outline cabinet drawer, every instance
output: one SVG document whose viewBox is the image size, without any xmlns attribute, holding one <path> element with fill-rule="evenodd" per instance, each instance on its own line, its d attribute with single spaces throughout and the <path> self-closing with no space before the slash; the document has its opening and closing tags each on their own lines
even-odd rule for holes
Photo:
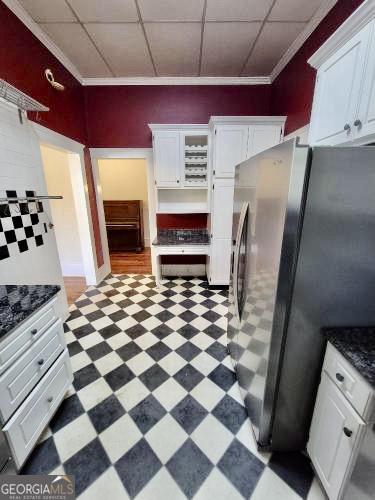
<svg viewBox="0 0 375 500">
<path fill-rule="evenodd" d="M 63 399 L 66 391 L 73 379 L 68 352 L 66 348 L 65 350 L 47 373 L 8 422 L 3 429 L 14 456 L 15 462 L 18 469 L 21 467 L 45 427 Z"/>
<path fill-rule="evenodd" d="M 328 344 L 323 369 L 361 416 L 365 419 L 371 411 L 374 403 L 373 391 L 370 386 L 347 360 L 329 343 Z"/>
<path fill-rule="evenodd" d="M 20 357 L 16 361 L 0 378 L 0 414 L 2 422 L 5 422 L 17 408 L 27 395 L 47 371 L 65 347 L 64 335 L 61 320 L 58 320 Z"/>
<path fill-rule="evenodd" d="M 176 246 L 170 245 L 172 246 L 155 246 L 156 254 L 161 255 L 209 255 L 210 251 L 210 245 L 194 245 L 180 246 Z"/>
<path fill-rule="evenodd" d="M 0 350 L 0 374 L 4 372 L 7 368 L 13 364 L 18 357 L 39 339 L 48 328 L 57 320 L 59 316 L 56 297 L 29 318 L 20 326 L 2 340 Z"/>
</svg>

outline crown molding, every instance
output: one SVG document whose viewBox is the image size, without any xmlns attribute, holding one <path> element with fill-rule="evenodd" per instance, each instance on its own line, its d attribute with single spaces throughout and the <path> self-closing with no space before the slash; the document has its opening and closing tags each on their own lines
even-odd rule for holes
<svg viewBox="0 0 375 500">
<path fill-rule="evenodd" d="M 326 0 L 310 20 L 304 29 L 289 47 L 277 64 L 271 73 L 270 78 L 271 84 L 273 82 L 290 61 L 314 31 L 320 23 L 326 16 L 339 0 Z"/>
<path fill-rule="evenodd" d="M 327 14 L 339 0 L 327 0 L 318 10 L 304 29 L 284 54 L 269 76 L 239 77 L 211 77 L 207 76 L 193 77 L 121 77 L 99 78 L 83 78 L 77 68 L 63 52 L 39 26 L 31 17 L 18 0 L 2 0 L 5 4 L 41 42 L 59 61 L 82 85 L 86 86 L 145 85 L 268 85 L 272 83 L 293 57 Z M 374 0 L 366 0 L 363 5 L 370 3 L 373 4 Z"/>
<path fill-rule="evenodd" d="M 329 57 L 348 41 L 375 17 L 375 0 L 365 0 L 352 14 L 327 40 L 307 61 L 310 65 L 316 69 L 320 67 L 322 63 L 326 61 Z"/>
<path fill-rule="evenodd" d="M 207 131 L 208 133 L 209 126 L 208 128 L 208 124 L 161 124 L 149 123 L 148 125 L 152 132 L 156 131 L 165 130 L 180 130 Z"/>
<path fill-rule="evenodd" d="M 284 125 L 287 118 L 287 116 L 263 116 L 211 116 L 209 122 L 209 126 L 212 127 L 216 125 L 226 125 L 249 124 L 266 124 Z"/>
<path fill-rule="evenodd" d="M 3 2 L 41 42 L 59 61 L 82 85 L 82 76 L 76 67 L 64 53 L 38 25 L 31 17 L 18 1 L 19 0 L 2 0 Z"/>
<path fill-rule="evenodd" d="M 258 77 L 120 77 L 98 78 L 84 78 L 81 83 L 85 86 L 111 86 L 116 85 L 120 86 L 137 85 L 204 85 L 267 85 L 271 83 L 269 76 L 262 76 Z"/>
</svg>

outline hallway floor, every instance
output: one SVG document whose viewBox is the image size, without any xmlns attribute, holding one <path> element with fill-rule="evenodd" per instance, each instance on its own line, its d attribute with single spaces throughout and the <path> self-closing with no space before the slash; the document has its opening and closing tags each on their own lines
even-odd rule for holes
<svg viewBox="0 0 375 500">
<path fill-rule="evenodd" d="M 138 498 L 151 500 L 206 499 L 301 500 L 320 500 L 324 499 L 308 461 L 302 454 L 259 454 L 256 449 L 249 422 L 227 352 L 226 329 L 227 291 L 209 290 L 207 282 L 197 279 L 173 279 L 158 291 L 151 275 L 112 275 L 97 287 L 89 287 L 70 309 L 71 314 L 65 326 L 66 336 L 74 373 L 73 387 L 22 470 L 24 474 L 62 473 L 75 474 L 77 496 L 82 500 Z"/>
<path fill-rule="evenodd" d="M 133 274 L 133 273 L 145 275 L 151 274 L 151 251 L 150 247 L 145 247 L 143 251 L 138 253 L 136 252 L 115 252 L 110 254 L 111 270 L 113 274 L 121 273 L 119 274 Z"/>
</svg>

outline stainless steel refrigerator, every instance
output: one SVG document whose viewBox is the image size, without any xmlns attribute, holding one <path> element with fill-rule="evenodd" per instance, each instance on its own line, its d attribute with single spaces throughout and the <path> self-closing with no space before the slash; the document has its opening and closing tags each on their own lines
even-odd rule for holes
<svg viewBox="0 0 375 500">
<path fill-rule="evenodd" d="M 320 331 L 321 327 L 375 325 L 375 147 L 332 147 L 312 148 L 298 145 L 297 140 L 290 140 L 257 155 L 236 167 L 233 219 L 232 273 L 229 294 L 228 338 L 230 353 L 259 448 L 278 450 L 297 450 L 305 448 L 323 359 L 325 343 Z"/>
</svg>

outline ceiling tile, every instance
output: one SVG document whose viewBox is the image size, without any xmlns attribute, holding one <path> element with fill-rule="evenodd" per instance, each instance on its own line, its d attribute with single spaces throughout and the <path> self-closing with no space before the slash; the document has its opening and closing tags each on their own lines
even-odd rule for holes
<svg viewBox="0 0 375 500">
<path fill-rule="evenodd" d="M 40 26 L 52 39 L 78 69 L 83 77 L 104 77 L 111 76 L 110 72 L 84 30 L 79 24 L 68 23 L 60 24 L 54 23 L 52 24 L 41 24 Z"/>
<path fill-rule="evenodd" d="M 272 20 L 281 21 L 308 21 L 322 4 L 325 0 L 277 0 L 272 10 L 268 19 L 272 21 Z"/>
<path fill-rule="evenodd" d="M 85 26 L 93 40 L 115 74 L 117 76 L 154 76 L 154 72 L 144 36 L 140 24 L 130 23 L 107 24 L 103 23 L 98 24 L 92 23 Z"/>
<path fill-rule="evenodd" d="M 227 0 L 207 0 L 206 21 L 250 21 L 263 20 L 272 4 L 272 0 L 237 0 L 233 1 Z"/>
<path fill-rule="evenodd" d="M 159 76 L 196 76 L 198 72 L 200 47 L 201 25 L 197 23 L 145 23 L 145 28 L 157 70 Z"/>
<path fill-rule="evenodd" d="M 259 37 L 242 76 L 255 76 L 269 75 L 286 50 L 292 43 L 305 26 L 305 23 L 274 23 L 267 22 L 264 27 Z"/>
<path fill-rule="evenodd" d="M 201 21 L 203 13 L 204 0 L 138 0 L 141 15 L 144 21 Z"/>
<path fill-rule="evenodd" d="M 77 20 L 69 8 L 64 0 L 21 0 L 20 3 L 36 22 L 71 22 Z"/>
<path fill-rule="evenodd" d="M 137 21 L 139 20 L 135 2 L 134 0 L 68 0 L 77 15 L 82 22 L 126 22 Z"/>
<path fill-rule="evenodd" d="M 258 22 L 250 23 L 227 22 L 229 23 L 206 23 L 204 33 L 201 75 L 207 76 L 238 76 L 242 68 L 251 47 L 262 24 Z"/>
</svg>

